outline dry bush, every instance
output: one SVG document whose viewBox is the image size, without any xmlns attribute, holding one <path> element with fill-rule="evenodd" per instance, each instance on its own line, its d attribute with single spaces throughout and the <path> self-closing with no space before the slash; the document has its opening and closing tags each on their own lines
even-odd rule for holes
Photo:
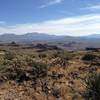
<svg viewBox="0 0 100 100">
<path fill-rule="evenodd" d="M 91 75 L 88 75 L 90 76 L 86 79 L 85 84 L 86 82 L 86 87 L 85 96 L 84 96 L 86 100 L 100 100 L 100 74 L 95 73 Z"/>
<path fill-rule="evenodd" d="M 48 71 L 48 67 L 47 64 L 42 63 L 40 62 L 36 62 L 34 61 L 32 65 L 32 73 L 35 77 L 39 78 L 47 76 Z"/>
<path fill-rule="evenodd" d="M 87 61 L 93 61 L 97 59 L 98 57 L 98 56 L 92 53 L 89 53 L 85 54 L 82 58 L 82 60 Z"/>
<path fill-rule="evenodd" d="M 6 60 L 10 60 L 14 59 L 15 55 L 15 53 L 8 51 L 6 53 L 5 51 L 4 59 Z"/>
<path fill-rule="evenodd" d="M 46 58 L 48 56 L 44 53 L 40 53 L 38 56 L 40 57 L 38 58 Z"/>
<path fill-rule="evenodd" d="M 59 88 L 55 87 L 53 87 L 52 90 L 52 92 L 51 92 L 54 97 L 59 98 L 61 97 L 61 92 Z"/>
</svg>

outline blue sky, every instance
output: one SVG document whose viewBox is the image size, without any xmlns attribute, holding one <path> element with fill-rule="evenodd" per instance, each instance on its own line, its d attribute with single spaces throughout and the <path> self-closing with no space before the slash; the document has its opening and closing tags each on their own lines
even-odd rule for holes
<svg viewBox="0 0 100 100">
<path fill-rule="evenodd" d="M 100 34 L 100 0 L 0 0 L 0 34 L 7 33 L 24 34 L 22 33 L 33 32 L 46 33 L 56 35 L 73 35 L 75 36 L 93 34 Z"/>
</svg>

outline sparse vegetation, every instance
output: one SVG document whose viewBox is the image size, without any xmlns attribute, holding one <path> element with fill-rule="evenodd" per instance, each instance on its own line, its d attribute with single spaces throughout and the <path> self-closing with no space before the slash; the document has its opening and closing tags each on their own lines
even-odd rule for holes
<svg viewBox="0 0 100 100">
<path fill-rule="evenodd" d="M 44 50 L 40 48 L 31 48 L 25 47 L 23 50 L 23 47 L 13 45 L 12 45 L 5 46 L 1 46 L 2 49 L 4 49 L 1 54 L 0 57 L 0 83 L 2 83 L 0 87 L 1 88 L 2 87 L 6 89 L 4 90 L 9 92 L 8 90 L 12 89 L 11 91 L 18 91 L 15 93 L 20 93 L 20 94 L 23 98 L 23 95 L 21 95 L 22 91 L 25 90 L 24 93 L 27 94 L 26 97 L 30 96 L 31 99 L 28 100 L 33 100 L 33 98 L 36 98 L 36 100 L 44 100 L 44 98 L 52 100 L 60 99 L 63 100 L 73 100 L 71 99 L 81 100 L 88 99 L 99 100 L 99 90 L 99 79 L 100 75 L 94 75 L 88 78 L 85 83 L 84 80 L 90 73 L 93 74 L 94 72 L 96 73 L 100 71 L 99 63 L 100 59 L 100 55 L 99 52 L 79 51 L 74 51 L 58 50 L 53 48 L 53 49 L 48 50 L 44 48 Z M 85 88 L 83 84 L 87 84 L 86 85 L 86 88 Z M 15 85 L 14 89 L 11 88 Z M 84 96 L 81 94 L 85 94 Z M 49 47 L 52 48 L 52 46 Z"/>
</svg>

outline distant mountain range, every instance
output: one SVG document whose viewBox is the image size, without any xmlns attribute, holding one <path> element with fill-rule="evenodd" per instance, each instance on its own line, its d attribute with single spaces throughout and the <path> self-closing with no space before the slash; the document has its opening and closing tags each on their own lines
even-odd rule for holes
<svg viewBox="0 0 100 100">
<path fill-rule="evenodd" d="M 89 38 L 97 38 L 98 39 L 99 38 L 100 40 L 100 34 L 94 34 L 86 36 Z"/>
<path fill-rule="evenodd" d="M 7 33 L 5 34 L 0 35 L 0 41 L 5 42 L 9 42 L 13 41 L 18 42 L 26 42 L 39 41 L 48 41 L 57 40 L 55 39 L 61 38 L 61 37 L 53 35 L 44 34 L 40 33 L 28 33 L 21 35 L 19 35 Z"/>
<path fill-rule="evenodd" d="M 85 36 L 78 37 L 68 36 L 61 36 L 51 35 L 40 33 L 28 33 L 21 35 L 11 34 L 8 33 L 0 35 L 0 42 L 13 42 L 11 41 L 20 42 L 26 42 L 41 41 L 56 42 L 73 42 L 71 41 L 78 42 L 100 42 L 100 34 L 96 34 Z"/>
</svg>

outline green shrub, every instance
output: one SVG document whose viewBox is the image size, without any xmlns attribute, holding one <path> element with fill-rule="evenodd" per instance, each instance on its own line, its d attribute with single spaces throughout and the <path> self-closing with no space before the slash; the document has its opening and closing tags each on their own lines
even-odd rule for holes
<svg viewBox="0 0 100 100">
<path fill-rule="evenodd" d="M 35 77 L 39 78 L 47 76 L 48 71 L 48 67 L 47 64 L 46 64 L 39 62 L 35 62 L 34 60 L 32 67 L 32 73 Z"/>
<path fill-rule="evenodd" d="M 85 96 L 86 100 L 100 100 L 100 74 L 95 74 L 97 73 L 90 75 L 89 76 L 86 80 L 85 83 L 86 81 L 86 89 Z"/>
<path fill-rule="evenodd" d="M 96 59 L 98 57 L 96 55 L 91 53 L 89 53 L 85 54 L 82 58 L 82 60 L 87 61 L 92 61 Z"/>
<path fill-rule="evenodd" d="M 5 51 L 4 59 L 9 60 L 10 60 L 14 59 L 15 55 L 15 54 L 9 51 L 7 51 L 6 53 Z"/>
</svg>

